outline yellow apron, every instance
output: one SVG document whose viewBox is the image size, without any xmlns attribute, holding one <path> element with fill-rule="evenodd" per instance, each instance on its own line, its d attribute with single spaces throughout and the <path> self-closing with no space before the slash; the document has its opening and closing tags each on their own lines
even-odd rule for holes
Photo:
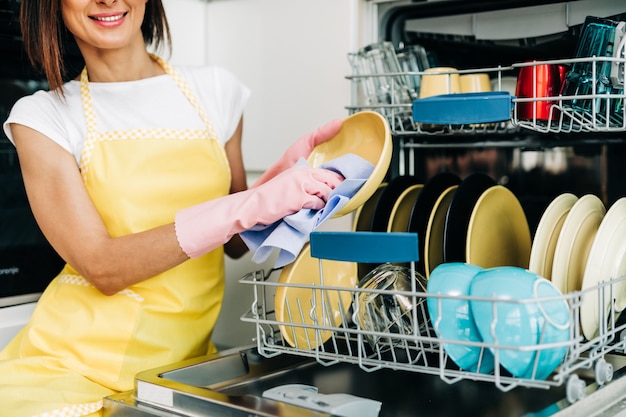
<svg viewBox="0 0 626 417">
<path fill-rule="evenodd" d="M 0 354 L 0 404 L 12 417 L 45 416 L 99 416 L 103 398 L 116 392 L 133 389 L 134 375 L 140 371 L 198 356 L 214 350 L 209 338 L 220 311 L 224 285 L 223 247 L 200 258 L 190 260 L 166 272 L 128 288 L 113 296 L 104 296 L 68 265 L 50 284 L 40 299 L 30 322 Z M 86 187 L 111 235 L 115 237 L 137 232 L 172 222 L 178 209 L 228 194 L 230 186 L 230 171 L 223 147 L 219 142 L 209 120 L 193 94 L 182 79 L 166 62 L 154 57 L 177 83 L 204 122 L 205 130 L 179 130 L 163 129 L 99 132 L 91 99 L 86 68 L 81 75 L 81 91 L 88 131 L 81 162 L 81 170 Z"/>
</svg>

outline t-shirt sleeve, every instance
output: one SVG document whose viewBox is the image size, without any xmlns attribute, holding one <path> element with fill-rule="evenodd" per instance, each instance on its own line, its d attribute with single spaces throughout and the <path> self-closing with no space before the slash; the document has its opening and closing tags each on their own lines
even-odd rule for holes
<svg viewBox="0 0 626 417">
<path fill-rule="evenodd" d="M 40 91 L 32 95 L 23 97 L 14 104 L 7 119 L 3 125 L 4 132 L 11 142 L 14 143 L 14 139 L 10 128 L 10 124 L 14 123 L 26 126 L 41 133 L 49 138 L 71 153 L 72 151 L 68 138 L 66 127 L 60 114 L 54 103 L 50 97 L 50 93 Z"/>
</svg>

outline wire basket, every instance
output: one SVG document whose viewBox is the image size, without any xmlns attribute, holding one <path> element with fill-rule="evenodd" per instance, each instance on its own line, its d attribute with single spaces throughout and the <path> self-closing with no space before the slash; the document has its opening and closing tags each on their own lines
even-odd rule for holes
<svg viewBox="0 0 626 417">
<path fill-rule="evenodd" d="M 351 112 L 366 110 L 377 111 L 386 117 L 395 135 L 458 135 L 482 133 L 507 135 L 525 129 L 541 133 L 614 132 L 626 131 L 626 114 L 624 84 L 626 73 L 625 45 L 622 41 L 621 53 L 610 57 L 591 57 L 527 62 L 498 67 L 461 70 L 443 69 L 437 72 L 420 71 L 387 73 L 353 74 L 347 77 L 352 83 L 352 105 L 345 107 Z M 487 74 L 491 80 L 492 91 L 466 94 L 472 99 L 462 103 L 463 92 L 452 88 L 455 82 L 448 82 L 448 90 L 435 97 L 416 98 L 416 94 L 404 94 L 396 91 L 408 89 L 404 80 L 410 77 L 421 77 L 424 86 L 424 77 L 439 76 L 460 77 L 473 74 Z M 365 86 L 375 80 L 395 78 L 396 82 L 388 84 L 389 94 L 372 98 Z M 560 71 L 560 78 L 553 77 L 555 84 L 548 89 L 542 70 L 547 67 Z M 498 103 L 497 111 L 484 105 L 495 98 L 502 100 L 495 93 L 510 93 L 510 103 Z M 515 85 L 511 85 L 511 74 L 516 74 Z M 526 86 L 524 95 L 519 93 L 521 85 Z M 526 77 L 526 83 L 520 83 L 523 73 Z M 493 120 L 484 121 L 491 116 Z"/>
<path fill-rule="evenodd" d="M 307 283 L 285 283 L 280 281 L 280 270 L 250 272 L 239 281 L 251 287 L 255 298 L 250 309 L 240 319 L 256 325 L 256 341 L 259 352 L 267 357 L 286 353 L 314 358 L 318 362 L 327 366 L 342 362 L 354 364 L 369 372 L 384 368 L 438 375 L 444 382 L 453 383 L 462 380 L 484 381 L 493 383 L 504 392 L 517 387 L 549 388 L 567 383 L 567 398 L 572 403 L 584 396 L 585 384 L 578 376 L 577 371 L 592 369 L 599 386 L 612 379 L 612 367 L 604 358 L 607 353 L 624 353 L 626 346 L 626 325 L 619 321 L 619 313 L 613 308 L 604 308 L 626 277 L 612 279 L 585 290 L 552 297 L 508 300 L 432 294 L 417 286 L 402 291 L 330 285 L 323 283 L 333 281 L 324 276 L 324 260 L 329 259 L 342 262 L 393 263 L 410 261 L 410 270 L 414 272 L 417 249 L 417 234 L 407 233 L 345 232 L 314 232 L 311 236 L 311 255 L 320 261 L 320 277 Z M 430 320 L 424 300 L 440 305 L 447 300 L 479 301 L 491 303 L 495 312 L 499 303 L 523 304 L 548 302 L 555 299 L 567 303 L 569 339 L 558 342 L 544 342 L 543 328 L 536 343 L 521 345 L 499 344 L 497 336 L 492 343 L 446 339 L 438 337 L 440 322 Z M 361 307 L 359 299 L 365 294 L 401 295 L 412 302 L 410 326 L 398 326 L 382 331 L 363 328 L 357 318 Z M 588 339 L 583 336 L 580 323 L 581 304 L 591 297 L 597 298 L 598 331 L 596 336 Z M 516 352 L 534 357 L 527 374 L 522 377 L 515 377 L 502 366 L 501 357 L 504 352 Z M 479 350 L 478 366 L 473 370 L 462 370 L 450 357 L 447 350 L 453 345 Z M 306 303 L 294 300 L 287 314 L 282 314 L 277 318 L 274 297 L 277 289 L 293 288 L 306 296 Z M 543 352 L 550 352 L 556 349 L 564 351 L 562 361 L 546 379 L 538 376 L 538 361 Z M 492 361 L 489 372 L 485 372 L 480 363 Z M 490 324 L 495 329 L 500 319 L 495 313 Z"/>
</svg>

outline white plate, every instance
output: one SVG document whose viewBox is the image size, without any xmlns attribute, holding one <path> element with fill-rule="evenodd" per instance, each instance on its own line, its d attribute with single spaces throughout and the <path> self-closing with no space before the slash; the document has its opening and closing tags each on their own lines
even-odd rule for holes
<svg viewBox="0 0 626 417">
<path fill-rule="evenodd" d="M 551 279 L 553 262 L 557 241 L 566 218 L 572 207 L 579 198 L 572 193 L 564 193 L 555 198 L 548 206 L 544 212 L 538 224 L 532 244 L 529 265 L 529 270 L 549 280 Z"/>
<path fill-rule="evenodd" d="M 579 199 L 573 206 L 566 218 L 556 245 L 551 280 L 563 294 L 581 290 L 583 277 L 590 249 L 601 222 L 606 212 L 605 206 L 599 198 L 591 194 L 587 194 Z"/>
<path fill-rule="evenodd" d="M 626 196 L 615 202 L 607 212 L 599 227 L 591 248 L 584 274 L 582 290 L 586 290 L 595 286 L 600 282 L 626 275 Z M 592 290 L 585 293 L 581 307 L 581 325 L 583 334 L 588 340 L 597 336 L 599 324 L 599 313 L 597 292 Z M 612 286 L 616 312 L 622 311 L 626 306 L 626 281 L 622 280 Z M 611 305 L 609 287 L 605 287 L 604 299 L 605 303 L 604 310 L 608 315 Z"/>
</svg>

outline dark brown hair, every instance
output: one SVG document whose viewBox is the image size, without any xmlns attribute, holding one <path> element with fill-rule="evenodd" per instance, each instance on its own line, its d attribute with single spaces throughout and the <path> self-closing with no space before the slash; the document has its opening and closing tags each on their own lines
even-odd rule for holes
<svg viewBox="0 0 626 417">
<path fill-rule="evenodd" d="M 68 74 L 67 55 L 69 50 L 75 47 L 75 41 L 64 25 L 61 10 L 61 0 L 21 0 L 20 17 L 21 32 L 26 53 L 33 66 L 44 73 L 51 90 L 62 89 L 63 82 L 77 74 Z M 164 8 L 161 0 L 148 0 L 146 4 L 146 11 L 141 28 L 145 44 L 152 45 L 157 49 L 164 43 L 171 49 L 171 43 L 170 32 Z"/>
</svg>

